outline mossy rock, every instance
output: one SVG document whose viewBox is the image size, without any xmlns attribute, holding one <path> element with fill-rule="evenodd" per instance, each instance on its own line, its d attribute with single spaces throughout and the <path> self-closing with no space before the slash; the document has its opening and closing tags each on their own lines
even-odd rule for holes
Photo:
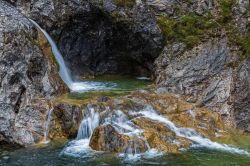
<svg viewBox="0 0 250 166">
<path fill-rule="evenodd" d="M 120 7 L 133 7 L 134 3 L 135 5 L 135 0 L 114 0 L 115 5 L 119 6 Z"/>
</svg>

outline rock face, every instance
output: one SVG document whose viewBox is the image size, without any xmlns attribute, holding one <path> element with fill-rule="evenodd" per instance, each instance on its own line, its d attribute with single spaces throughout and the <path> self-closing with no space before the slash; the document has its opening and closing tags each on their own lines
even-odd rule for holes
<svg viewBox="0 0 250 166">
<path fill-rule="evenodd" d="M 187 13 L 189 12 L 193 12 L 197 14 L 201 15 L 208 11 L 210 9 L 212 9 L 215 3 L 215 1 L 213 0 L 194 0 L 190 1 L 182 0 L 148 0 L 146 1 L 149 6 L 158 13 L 163 13 L 171 16 L 175 15 L 174 16 Z"/>
<path fill-rule="evenodd" d="M 235 81 L 235 87 L 233 93 L 234 93 L 233 98 L 234 96 L 233 103 L 233 113 L 235 118 L 236 124 L 237 127 L 246 131 L 250 132 L 250 58 L 248 58 L 243 64 L 238 67 L 236 76 Z"/>
<path fill-rule="evenodd" d="M 229 52 L 229 48 L 227 44 L 227 39 L 215 39 L 207 42 L 200 46 L 195 48 L 190 51 L 187 51 L 178 58 L 172 59 L 172 61 L 170 56 L 176 56 L 172 55 L 167 56 L 170 51 L 166 50 L 166 57 L 162 56 L 160 60 L 159 58 L 156 64 L 161 66 L 157 73 L 158 75 L 156 83 L 157 83 L 159 88 L 161 87 L 165 87 L 167 91 L 180 94 L 187 96 L 187 100 L 193 102 L 198 102 L 209 107 L 210 108 L 219 112 L 225 117 L 228 122 L 231 122 L 230 106 L 227 102 L 229 100 L 233 77 L 232 73 L 232 69 L 229 67 L 225 67 L 229 61 L 231 55 Z M 161 69 L 167 67 L 163 70 Z"/>
<path fill-rule="evenodd" d="M 148 75 L 152 72 L 154 59 L 159 55 L 164 43 L 164 38 L 160 30 L 157 25 L 155 17 L 150 11 L 147 5 L 143 2 L 128 4 L 121 4 L 114 0 L 92 1 L 80 0 L 82 1 L 64 1 L 52 0 L 28 1 L 22 2 L 21 0 L 14 3 L 22 12 L 37 21 L 48 30 L 55 39 L 73 75 L 77 76 L 107 74 L 118 73 L 123 74 Z"/>
<path fill-rule="evenodd" d="M 45 55 L 44 52 L 46 50 L 41 43 L 42 38 L 40 38 L 34 26 L 30 23 L 28 19 L 21 14 L 15 9 L 5 2 L 1 0 L 0 3 L 0 84 L 0 137 L 5 141 L 22 145 L 27 145 L 42 141 L 44 134 L 44 127 L 48 110 L 50 105 L 48 100 L 62 92 L 64 87 L 57 75 L 57 67 L 50 59 L 50 55 Z"/>
<path fill-rule="evenodd" d="M 50 126 L 49 138 L 52 140 L 58 138 L 58 137 L 75 138 L 76 135 L 82 119 L 83 119 L 83 111 L 82 111 L 84 108 L 82 106 L 72 105 L 65 103 L 58 103 L 53 106 L 54 109 Z"/>
<path fill-rule="evenodd" d="M 165 56 L 160 57 L 156 62 L 158 68 L 156 72 L 157 74 L 157 78 L 156 82 L 158 86 L 159 91 L 171 92 L 180 94 L 186 97 L 186 100 L 190 102 L 197 102 L 221 114 L 226 123 L 230 124 L 233 126 L 249 131 L 249 111 L 248 104 L 250 100 L 249 95 L 249 88 L 250 86 L 248 77 L 249 73 L 249 69 L 246 67 L 250 60 L 245 60 L 240 66 L 234 69 L 229 65 L 235 55 L 229 50 L 229 46 L 226 38 L 223 39 L 213 39 L 196 47 L 189 51 L 184 52 L 180 57 L 177 52 L 173 51 L 175 45 L 171 48 L 165 50 L 164 54 Z M 178 58 L 170 58 L 173 56 L 178 56 Z"/>
<path fill-rule="evenodd" d="M 250 100 L 249 95 L 250 84 L 247 78 L 249 71 L 247 64 L 249 64 L 249 51 L 244 45 L 249 43 L 249 22 L 250 14 L 247 9 L 249 6 L 249 1 L 224 1 L 224 5 L 221 1 L 199 1 L 199 0 L 176 5 L 178 9 L 183 9 L 184 12 L 167 12 L 177 1 L 148 1 L 149 5 L 153 7 L 156 13 L 166 12 L 169 17 L 175 17 L 179 18 L 190 12 L 194 12 L 198 15 L 204 16 L 208 11 L 213 16 L 213 20 L 222 21 L 222 27 L 218 27 L 217 32 L 207 36 L 205 40 L 199 40 L 194 47 L 186 48 L 185 43 L 176 41 L 172 43 L 168 42 L 162 53 L 155 62 L 156 66 L 155 68 L 156 82 L 158 90 L 160 93 L 171 92 L 185 96 L 187 101 L 192 102 L 196 102 L 207 107 L 212 110 L 220 113 L 226 123 L 249 132 L 249 109 L 248 104 Z M 228 27 L 230 26 L 234 27 L 234 31 L 230 31 Z M 201 5 L 204 10 L 199 13 Z M 236 42 L 242 40 L 244 42 L 240 44 Z M 226 13 L 224 7 L 228 10 Z M 240 91 L 245 92 L 240 94 Z"/>
</svg>

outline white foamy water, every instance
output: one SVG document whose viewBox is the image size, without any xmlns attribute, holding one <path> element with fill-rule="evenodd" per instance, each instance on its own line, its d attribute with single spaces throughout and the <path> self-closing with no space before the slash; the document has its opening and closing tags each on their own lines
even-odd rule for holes
<svg viewBox="0 0 250 166">
<path fill-rule="evenodd" d="M 136 77 L 136 79 L 141 80 L 151 80 L 151 78 L 147 77 Z"/>
<path fill-rule="evenodd" d="M 85 117 L 82 121 L 78 130 L 77 138 L 78 140 L 83 139 L 90 139 L 93 132 L 95 128 L 99 126 L 99 120 L 100 122 L 99 118 L 100 119 L 99 113 L 95 112 L 96 111 L 92 108 L 89 108 L 87 107 L 85 115 Z"/>
<path fill-rule="evenodd" d="M 250 153 L 244 150 L 229 146 L 229 145 L 217 143 L 212 141 L 207 138 L 205 138 L 198 133 L 193 129 L 187 128 L 180 128 L 178 127 L 172 122 L 165 117 L 162 116 L 156 113 L 151 106 L 147 106 L 145 109 L 139 112 L 134 113 L 130 113 L 133 114 L 142 115 L 143 117 L 159 122 L 164 124 L 172 131 L 178 136 L 186 138 L 192 141 L 198 145 L 199 146 L 211 149 L 221 150 L 226 151 L 232 153 L 245 154 L 250 156 Z"/>
<path fill-rule="evenodd" d="M 49 109 L 47 115 L 47 120 L 45 124 L 44 139 L 44 143 L 49 143 L 49 137 L 48 139 L 49 135 L 49 129 L 51 121 L 51 117 L 53 117 L 51 115 L 53 111 L 53 109 Z"/>
<path fill-rule="evenodd" d="M 85 81 L 81 82 L 77 81 L 73 81 L 73 80 L 67 67 L 66 66 L 65 62 L 62 55 L 59 50 L 55 42 L 54 41 L 47 32 L 43 29 L 34 21 L 30 19 L 30 20 L 44 35 L 50 44 L 52 49 L 52 51 L 60 67 L 59 72 L 60 77 L 61 77 L 64 82 L 69 88 L 71 91 L 76 92 L 81 92 L 93 90 L 101 90 L 113 88 L 117 85 L 113 83 L 107 84 L 99 82 Z"/>
<path fill-rule="evenodd" d="M 61 153 L 61 155 L 65 155 L 74 157 L 85 158 L 93 157 L 95 154 L 95 152 L 90 148 L 89 143 L 89 139 L 81 139 L 79 140 L 75 140 L 70 142 L 64 149 Z"/>
<path fill-rule="evenodd" d="M 77 139 L 69 143 L 62 153 L 70 156 L 81 157 L 85 157 L 94 156 L 98 153 L 92 150 L 89 146 L 89 142 L 92 134 L 95 128 L 102 124 L 111 124 L 119 132 L 126 135 L 139 138 L 145 140 L 145 144 L 148 149 L 145 153 L 136 153 L 137 151 L 136 147 L 128 147 L 124 153 L 121 153 L 117 156 L 125 162 L 134 162 L 142 159 L 153 158 L 165 154 L 154 149 L 151 149 L 146 139 L 142 136 L 143 130 L 134 125 L 128 117 L 122 111 L 118 110 L 108 111 L 105 119 L 100 122 L 100 117 L 99 113 L 95 112 L 94 108 L 90 107 L 87 107 L 86 112 L 81 124 L 78 132 Z M 147 106 L 142 110 L 138 112 L 130 111 L 129 114 L 134 115 L 138 118 L 142 117 L 146 118 L 162 123 L 176 134 L 177 136 L 186 138 L 190 140 L 194 143 L 194 146 L 204 147 L 209 149 L 213 149 L 222 151 L 226 151 L 232 153 L 250 155 L 247 151 L 234 147 L 224 144 L 217 143 L 205 138 L 198 133 L 194 129 L 188 128 L 184 128 L 178 127 L 172 122 L 165 117 L 158 114 L 151 106 Z"/>
</svg>

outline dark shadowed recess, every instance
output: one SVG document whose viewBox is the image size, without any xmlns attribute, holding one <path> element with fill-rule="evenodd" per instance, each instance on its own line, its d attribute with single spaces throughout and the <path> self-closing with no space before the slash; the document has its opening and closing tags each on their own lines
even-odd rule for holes
<svg viewBox="0 0 250 166">
<path fill-rule="evenodd" d="M 70 18 L 66 24 L 52 31 L 57 33 L 56 35 L 52 33 L 57 42 L 59 48 L 63 55 L 67 65 L 70 68 L 72 76 L 77 77 L 93 75 L 114 74 L 123 74 L 139 76 L 150 76 L 153 68 L 153 63 L 155 59 L 159 54 L 162 47 L 154 43 L 151 37 L 140 30 L 137 31 L 136 26 L 132 25 L 132 22 L 121 20 L 116 20 L 111 16 L 98 8 L 92 7 L 90 11 L 79 13 Z"/>
</svg>

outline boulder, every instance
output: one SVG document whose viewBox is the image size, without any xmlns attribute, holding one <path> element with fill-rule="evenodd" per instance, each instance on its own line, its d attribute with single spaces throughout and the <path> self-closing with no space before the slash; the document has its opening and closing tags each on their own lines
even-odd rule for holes
<svg viewBox="0 0 250 166">
<path fill-rule="evenodd" d="M 93 133 L 90 142 L 90 147 L 95 150 L 100 151 L 112 152 L 117 153 L 134 153 L 132 154 L 138 153 L 142 153 L 146 151 L 147 149 L 144 140 L 141 139 L 137 137 L 134 138 L 127 135 L 121 134 L 117 132 L 115 128 L 111 125 L 104 125 L 96 128 Z"/>
</svg>

